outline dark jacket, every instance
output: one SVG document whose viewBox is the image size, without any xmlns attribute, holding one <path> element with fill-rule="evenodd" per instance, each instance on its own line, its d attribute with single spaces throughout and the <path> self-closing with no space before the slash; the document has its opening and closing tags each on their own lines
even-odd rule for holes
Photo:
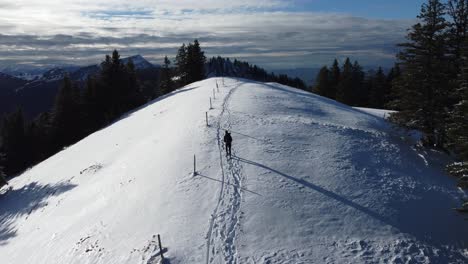
<svg viewBox="0 0 468 264">
<path fill-rule="evenodd" d="M 231 144 L 232 140 L 232 138 L 230 134 L 231 133 L 226 133 L 224 137 L 224 142 L 227 144 Z"/>
</svg>

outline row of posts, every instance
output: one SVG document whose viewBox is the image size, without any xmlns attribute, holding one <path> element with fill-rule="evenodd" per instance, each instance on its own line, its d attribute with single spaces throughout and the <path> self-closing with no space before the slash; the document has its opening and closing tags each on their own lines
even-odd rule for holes
<svg viewBox="0 0 468 264">
<path fill-rule="evenodd" d="M 196 166 L 196 155 L 194 155 L 194 157 L 193 162 L 194 160 L 193 169 L 193 176 L 195 176 L 197 175 Z M 206 125 L 209 126 L 208 114 L 208 110 L 205 114 Z M 209 98 L 210 106 L 209 110 L 213 109 L 212 103 L 212 99 L 211 97 Z M 217 79 L 216 82 L 216 90 L 219 94 L 219 85 Z M 213 89 L 213 99 L 216 99 L 215 89 Z M 222 79 L 222 85 L 225 86 L 224 80 L 224 76 Z"/>
<path fill-rule="evenodd" d="M 213 89 L 213 97 L 212 97 L 209 98 L 209 101 L 210 105 L 209 110 L 213 109 L 212 103 L 212 98 L 214 99 L 213 100 L 216 99 L 215 89 Z M 205 113 L 206 125 L 209 126 L 208 116 L 208 112 Z M 219 85 L 217 80 L 216 83 L 216 91 L 219 92 Z M 224 78 L 222 78 L 222 81 L 224 87 Z"/>
<path fill-rule="evenodd" d="M 158 233 L 158 241 L 161 259 L 163 262 L 164 263 L 163 247 L 162 246 L 160 235 Z M 196 155 L 194 155 L 193 160 L 193 176 L 195 176 L 197 175 L 196 164 Z M 206 125 L 209 126 L 208 117 L 208 112 L 206 112 Z M 219 94 L 219 88 L 218 81 L 216 81 L 216 90 Z M 210 106 L 209 110 L 213 109 L 212 104 L 212 99 L 210 96 Z M 213 99 L 216 99 L 215 94 L 215 89 L 213 89 Z M 223 87 L 224 85 L 224 78 L 223 76 L 222 81 Z"/>
</svg>

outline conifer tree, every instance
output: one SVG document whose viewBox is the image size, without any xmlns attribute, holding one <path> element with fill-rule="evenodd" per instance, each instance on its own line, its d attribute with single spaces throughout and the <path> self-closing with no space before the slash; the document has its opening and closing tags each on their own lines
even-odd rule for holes
<svg viewBox="0 0 468 264">
<path fill-rule="evenodd" d="M 143 93 L 142 93 L 139 85 L 137 76 L 135 66 L 132 60 L 130 59 L 127 64 L 125 68 L 124 76 L 126 80 L 126 84 L 127 84 L 124 88 L 122 95 L 120 96 L 120 100 L 122 108 L 121 113 L 123 113 L 133 109 L 145 103 L 145 99 Z"/>
<path fill-rule="evenodd" d="M 333 98 L 333 94 L 331 93 L 330 76 L 330 72 L 327 66 L 323 66 L 317 76 L 316 83 L 313 89 L 313 92 L 318 94 L 329 98 Z"/>
<path fill-rule="evenodd" d="M 123 98 L 126 93 L 125 76 L 125 69 L 123 64 L 120 59 L 120 55 L 117 50 L 114 50 L 111 57 L 111 63 L 107 78 L 106 83 L 109 87 L 111 102 L 110 110 L 109 115 L 109 121 L 111 121 L 125 111 L 122 104 Z"/>
<path fill-rule="evenodd" d="M 371 81 L 371 88 L 369 98 L 370 96 L 369 104 L 371 107 L 378 108 L 383 108 L 386 102 L 385 100 L 386 98 L 387 90 L 386 77 L 381 67 L 379 67 L 376 73 L 373 77 Z"/>
<path fill-rule="evenodd" d="M 194 82 L 199 81 L 205 79 L 205 70 L 206 58 L 203 51 L 202 51 L 199 43 L 197 39 L 195 39 L 193 44 L 190 44 L 189 55 L 188 53 L 189 61 L 189 65 L 191 74 L 190 78 L 190 82 Z"/>
<path fill-rule="evenodd" d="M 113 61 L 109 55 L 105 55 L 105 60 L 101 64 L 101 70 L 99 74 L 98 83 L 96 87 L 97 91 L 96 97 L 97 101 L 96 103 L 102 107 L 104 123 L 108 123 L 112 120 L 115 115 L 113 112 L 114 105 L 116 100 L 115 87 L 114 85 L 117 83 L 116 71 L 113 65 Z"/>
<path fill-rule="evenodd" d="M 180 79 L 180 85 L 186 85 L 186 84 L 202 80 L 206 77 L 205 74 L 205 68 L 206 58 L 203 51 L 202 51 L 198 40 L 195 40 L 194 43 L 189 43 L 187 46 L 184 44 L 180 47 L 177 54 L 175 63 L 177 67 L 177 71 Z"/>
<path fill-rule="evenodd" d="M 39 162 L 45 159 L 53 153 L 54 149 L 51 148 L 51 144 L 53 140 L 52 137 L 51 131 L 50 116 L 48 112 L 43 112 L 34 120 L 29 124 L 26 133 L 27 137 L 29 138 L 28 143 L 30 145 L 32 158 L 31 161 L 33 163 Z"/>
<path fill-rule="evenodd" d="M 343 69 L 340 76 L 340 80 L 337 87 L 336 100 L 343 103 L 350 105 L 353 103 L 353 67 L 351 63 L 349 58 L 347 58 L 343 66 Z"/>
<path fill-rule="evenodd" d="M 19 109 L 14 112 L 4 117 L 3 120 L 0 133 L 0 137 L 2 140 L 0 150 L 6 157 L 4 163 L 4 171 L 7 175 L 11 175 L 17 173 L 26 168 L 28 161 L 24 157 L 28 150 L 26 143 L 25 132 L 25 124 L 22 110 Z"/>
<path fill-rule="evenodd" d="M 450 29 L 449 40 L 450 52 L 454 57 L 454 64 L 455 68 L 454 72 L 459 73 L 461 69 L 462 61 L 463 44 L 464 40 L 468 37 L 468 0 L 449 0 L 447 4 L 447 13 L 451 19 L 449 27 Z"/>
<path fill-rule="evenodd" d="M 79 105 L 79 90 L 73 86 L 69 77 L 65 76 L 62 87 L 59 90 L 56 97 L 52 112 L 52 133 L 54 138 L 55 146 L 57 150 L 64 146 L 66 146 L 75 142 L 79 139 L 81 126 L 80 127 L 81 115 Z"/>
<path fill-rule="evenodd" d="M 385 99 L 385 103 L 384 108 L 389 109 L 393 109 L 397 110 L 397 109 L 394 102 L 397 102 L 396 105 L 398 105 L 397 99 L 398 99 L 398 91 L 393 87 L 397 87 L 396 82 L 400 77 L 401 75 L 401 70 L 398 64 L 396 62 L 394 66 L 390 70 L 390 71 L 387 76 L 386 81 L 387 89 L 386 87 L 387 93 L 387 98 Z"/>
<path fill-rule="evenodd" d="M 168 58 L 169 57 L 165 56 L 164 61 L 164 63 L 160 73 L 160 90 L 161 88 L 163 94 L 169 93 L 173 91 L 174 89 L 174 84 L 172 78 L 171 70 L 170 66 L 171 62 Z"/>
<path fill-rule="evenodd" d="M 67 132 L 68 126 L 68 119 L 72 111 L 71 107 L 73 99 L 72 91 L 71 82 L 68 76 L 65 76 L 63 83 L 56 96 L 52 112 L 52 127 L 54 138 L 56 138 L 56 148 L 65 145 L 68 140 L 69 132 Z"/>
<path fill-rule="evenodd" d="M 404 69 L 404 73 L 395 84 L 399 99 L 392 103 L 401 110 L 391 116 L 393 121 L 403 126 L 419 129 L 426 134 L 422 143 L 431 146 L 443 147 L 446 137 L 446 124 L 448 99 L 450 92 L 449 77 L 447 72 L 449 68 L 446 55 L 447 47 L 447 22 L 445 18 L 444 5 L 438 0 L 430 0 L 421 7 L 421 12 L 418 17 L 421 22 L 413 26 L 408 35 L 408 43 L 399 44 L 404 50 L 397 55 Z"/>
<path fill-rule="evenodd" d="M 88 76 L 85 87 L 83 98 L 83 112 L 84 120 L 83 128 L 86 134 L 92 133 L 102 127 L 105 123 L 105 111 L 103 102 L 104 102 L 106 97 L 101 88 L 102 88 L 96 80 L 96 77 L 92 76 Z"/>
<path fill-rule="evenodd" d="M 448 131 L 449 141 L 449 145 L 459 157 L 460 161 L 449 166 L 448 167 L 449 172 L 452 174 L 460 177 L 466 175 L 468 176 L 468 38 L 465 41 L 464 53 L 467 55 L 462 57 L 461 72 L 459 79 L 458 93 L 460 94 L 460 101 L 455 106 L 451 114 L 450 123 Z"/>
<path fill-rule="evenodd" d="M 175 64 L 177 68 L 177 73 L 179 78 L 180 86 L 185 86 L 188 82 L 187 77 L 187 48 L 184 43 L 179 49 L 176 56 L 175 63 Z"/>
<path fill-rule="evenodd" d="M 0 152 L 0 189 L 4 184 L 8 183 L 6 181 L 6 176 L 7 176 L 5 172 L 4 171 L 5 154 Z"/>
<path fill-rule="evenodd" d="M 350 105 L 359 106 L 367 106 L 368 100 L 368 91 L 366 90 L 366 86 L 364 85 L 365 75 L 363 70 L 359 63 L 355 61 L 352 67 L 352 82 L 350 95 Z"/>
<path fill-rule="evenodd" d="M 337 92 L 337 88 L 339 83 L 341 79 L 341 72 L 339 64 L 337 59 L 335 59 L 332 66 L 330 70 L 330 89 L 329 98 L 334 99 L 336 99 Z"/>
<path fill-rule="evenodd" d="M 139 87 L 133 62 L 130 60 L 128 64 L 124 65 L 120 59 L 120 56 L 117 50 L 114 50 L 111 57 L 107 55 L 105 60 L 101 64 L 101 70 L 97 87 L 98 92 L 97 94 L 98 104 L 102 106 L 106 122 L 107 124 L 117 117 L 144 102 L 144 98 Z"/>
</svg>

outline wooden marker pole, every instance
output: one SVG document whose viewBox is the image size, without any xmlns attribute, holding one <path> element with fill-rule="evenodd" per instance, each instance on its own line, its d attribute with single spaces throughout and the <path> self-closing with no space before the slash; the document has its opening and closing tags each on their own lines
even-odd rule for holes
<svg viewBox="0 0 468 264">
<path fill-rule="evenodd" d="M 213 109 L 212 105 L 212 101 L 210 96 L 210 109 Z"/>
<path fill-rule="evenodd" d="M 209 126 L 208 119 L 208 112 L 206 112 L 206 125 Z"/>
<path fill-rule="evenodd" d="M 159 233 L 158 235 L 158 240 L 160 252 L 161 259 L 164 260 L 163 251 L 161 240 Z"/>
<path fill-rule="evenodd" d="M 196 168 L 196 155 L 194 155 L 194 168 L 193 175 L 196 176 L 197 175 Z"/>
</svg>

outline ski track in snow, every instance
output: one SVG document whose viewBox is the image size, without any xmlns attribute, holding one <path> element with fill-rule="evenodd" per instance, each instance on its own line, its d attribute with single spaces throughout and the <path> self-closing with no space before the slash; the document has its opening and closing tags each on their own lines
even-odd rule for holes
<svg viewBox="0 0 468 264">
<path fill-rule="evenodd" d="M 222 134 L 224 129 L 231 130 L 231 114 L 229 108 L 229 100 L 233 93 L 241 85 L 238 85 L 229 91 L 223 102 L 221 112 L 217 121 L 217 141 L 219 152 L 222 181 L 217 204 L 211 216 L 209 228 L 207 235 L 207 244 L 206 263 L 238 263 L 237 256 L 236 238 L 239 225 L 241 196 L 243 173 L 242 166 L 238 160 L 230 158 L 224 158 L 224 152 Z M 224 185 L 233 187 L 225 188 Z M 233 150 L 233 156 L 235 156 L 235 151 Z"/>
</svg>

